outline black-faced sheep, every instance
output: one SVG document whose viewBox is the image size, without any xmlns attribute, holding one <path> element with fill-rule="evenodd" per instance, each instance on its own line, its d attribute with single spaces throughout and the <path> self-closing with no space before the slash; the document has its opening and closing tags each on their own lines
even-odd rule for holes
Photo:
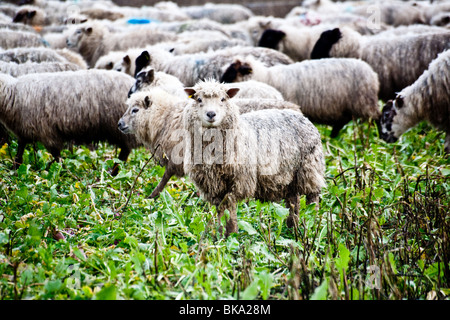
<svg viewBox="0 0 450 320">
<path fill-rule="evenodd" d="M 148 66 L 151 60 L 149 53 L 147 51 L 143 51 L 141 55 L 136 59 L 136 63 L 138 74 L 135 76 L 136 80 L 135 84 L 129 89 L 128 97 L 130 97 L 133 93 L 157 86 L 162 88 L 169 93 L 179 97 L 185 97 L 184 86 L 176 77 L 163 72 L 156 72 Z M 238 93 L 236 97 L 240 99 L 256 98 L 263 99 L 269 99 L 284 100 L 282 95 L 278 90 L 271 86 L 262 82 L 251 80 L 232 84 L 241 89 Z"/>
<path fill-rule="evenodd" d="M 364 37 L 356 33 L 338 28 L 324 33 L 316 43 L 314 52 L 313 59 L 318 59 L 330 57 L 346 57 L 359 58 L 368 63 L 377 74 L 380 82 L 379 98 L 385 101 L 395 98 L 396 92 L 413 83 L 427 68 L 430 62 L 437 57 L 438 54 L 450 48 L 450 31 L 444 32 L 417 34 L 393 37 L 392 36 L 386 37 L 381 35 Z"/>
<path fill-rule="evenodd" d="M 238 90 L 234 88 L 230 89 L 215 81 L 198 82 L 195 87 L 185 89 L 193 101 L 185 107 L 183 117 L 184 129 L 189 133 L 188 139 L 185 143 L 184 169 L 190 179 L 200 192 L 201 197 L 216 206 L 219 222 L 227 209 L 231 215 L 227 222 L 225 236 L 238 231 L 237 222 L 237 203 L 243 200 L 253 198 L 263 201 L 285 201 L 290 211 L 287 223 L 290 227 L 296 224 L 299 207 L 299 195 L 305 195 L 308 203 L 319 203 L 321 188 L 325 186 L 324 174 L 325 166 L 320 134 L 311 122 L 299 112 L 290 110 L 280 110 L 272 109 L 256 111 L 240 115 L 238 106 L 231 100 Z"/>
<path fill-rule="evenodd" d="M 236 56 L 244 55 L 245 56 L 249 55 L 262 62 L 271 66 L 281 64 L 289 64 L 293 62 L 289 57 L 282 53 L 272 49 L 259 47 L 243 47 L 237 46 L 206 53 L 189 54 L 178 56 L 174 56 L 167 52 L 159 51 L 149 51 L 151 58 L 150 65 L 157 71 L 161 71 L 175 76 L 186 86 L 193 86 L 197 81 L 210 78 L 219 80 L 223 72 L 222 68 L 232 63 Z"/>
<path fill-rule="evenodd" d="M 381 114 L 378 105 L 378 96 L 379 85 L 377 75 L 367 63 L 357 59 L 331 59 L 307 60 L 288 65 L 281 65 L 268 67 L 250 57 L 242 61 L 238 60 L 230 65 L 220 81 L 240 81 L 248 79 L 252 79 L 267 83 L 280 91 L 285 99 L 300 106 L 302 111 L 311 121 L 321 124 L 332 125 L 331 137 L 336 137 L 343 126 L 353 119 L 377 120 Z"/>
<path fill-rule="evenodd" d="M 182 98 L 170 94 L 161 87 L 156 87 L 152 86 L 143 91 L 139 91 L 131 95 L 127 101 L 128 109 L 118 123 L 118 127 L 122 132 L 135 134 L 137 140 L 151 150 L 154 154 L 156 159 L 161 165 L 167 167 L 161 181 L 149 197 L 153 198 L 161 192 L 168 181 L 174 175 L 180 177 L 184 176 L 182 145 L 181 136 L 184 132 L 179 133 L 182 128 L 182 114 L 185 107 L 189 101 L 186 95 Z M 247 113 L 255 110 L 272 109 L 288 109 L 299 111 L 299 106 L 282 100 L 266 99 L 236 99 L 234 104 L 238 105 L 240 113 Z"/>
<path fill-rule="evenodd" d="M 406 131 L 422 121 L 427 121 L 439 130 L 443 130 L 446 134 L 445 143 L 445 149 L 446 153 L 450 153 L 450 49 L 438 55 L 436 59 L 431 62 L 428 69 L 411 85 L 405 88 L 397 94 L 396 100 L 389 100 L 383 108 L 380 121 L 381 127 L 381 138 L 388 142 L 395 142 Z"/>
<path fill-rule="evenodd" d="M 119 160 L 126 161 L 130 151 L 138 145 L 134 137 L 123 135 L 117 128 L 117 122 L 126 110 L 125 98 L 128 88 L 133 84 L 133 78 L 125 74 L 109 71 L 97 70 L 66 71 L 64 72 L 33 74 L 15 78 L 5 74 L 0 74 L 0 121 L 17 137 L 19 144 L 15 162 L 20 164 L 26 144 L 36 141 L 41 142 L 55 159 L 59 158 L 65 142 L 73 142 L 77 144 L 86 144 L 99 141 L 106 141 L 118 146 L 121 150 L 119 156 Z M 111 173 L 115 175 L 118 171 L 117 164 Z"/>
</svg>

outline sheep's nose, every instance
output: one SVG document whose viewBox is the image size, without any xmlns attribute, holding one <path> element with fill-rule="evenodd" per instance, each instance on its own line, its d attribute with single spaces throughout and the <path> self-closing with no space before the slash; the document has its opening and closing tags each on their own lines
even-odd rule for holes
<svg viewBox="0 0 450 320">
<path fill-rule="evenodd" d="M 123 130 L 125 126 L 125 123 L 121 118 L 118 123 L 118 128 L 121 130 Z"/>
<path fill-rule="evenodd" d="M 216 115 L 216 113 L 212 111 L 208 112 L 206 114 L 208 118 L 212 120 Z"/>
</svg>

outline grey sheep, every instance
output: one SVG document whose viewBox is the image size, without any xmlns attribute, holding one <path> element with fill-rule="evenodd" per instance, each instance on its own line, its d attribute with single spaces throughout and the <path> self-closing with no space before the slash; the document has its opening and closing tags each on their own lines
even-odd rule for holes
<svg viewBox="0 0 450 320">
<path fill-rule="evenodd" d="M 393 37 L 380 35 L 368 37 L 364 37 L 356 33 L 343 30 L 337 28 L 323 33 L 317 42 L 310 58 L 317 59 L 332 57 L 344 57 L 359 58 L 368 63 L 378 75 L 380 85 L 379 98 L 385 101 L 395 98 L 396 92 L 413 83 L 427 68 L 430 62 L 437 57 L 438 54 L 450 48 L 450 31 L 443 32 L 416 34 Z"/>
<path fill-rule="evenodd" d="M 68 62 L 65 58 L 59 54 L 55 50 L 47 48 L 27 48 L 18 48 L 6 50 L 0 53 L 0 61 L 20 63 L 24 63 L 28 61 L 33 62 Z"/>
<path fill-rule="evenodd" d="M 395 142 L 402 134 L 422 121 L 426 121 L 433 125 L 437 130 L 441 130 L 446 133 L 445 142 L 445 152 L 450 154 L 450 50 L 446 50 L 430 63 L 429 67 L 414 83 L 400 91 L 394 100 L 389 100 L 383 108 L 380 121 L 381 131 L 380 137 L 387 142 Z"/>
<path fill-rule="evenodd" d="M 189 54 L 178 56 L 174 56 L 169 53 L 162 50 L 148 50 L 151 57 L 151 61 L 150 65 L 157 71 L 161 71 L 175 76 L 186 86 L 193 86 L 197 81 L 212 78 L 219 80 L 223 72 L 222 68 L 232 63 L 236 56 L 243 55 L 250 55 L 270 66 L 281 64 L 288 64 L 293 63 L 292 59 L 282 53 L 272 49 L 267 48 L 244 46 L 245 47 L 237 46 L 206 53 Z"/>
<path fill-rule="evenodd" d="M 189 101 L 186 95 L 182 98 L 170 94 L 161 87 L 156 86 L 132 94 L 127 101 L 128 108 L 120 120 L 118 126 L 121 131 L 127 134 L 135 134 L 137 140 L 145 146 L 154 154 L 155 158 L 161 166 L 165 166 L 165 171 L 161 181 L 149 197 L 152 198 L 157 197 L 172 176 L 182 177 L 185 175 L 183 165 L 183 155 L 180 149 L 180 139 L 184 133 L 182 121 L 182 114 L 185 107 Z M 266 99 L 236 99 L 235 103 L 237 104 L 241 113 L 272 108 L 283 109 L 300 110 L 299 106 L 282 100 Z"/>
<path fill-rule="evenodd" d="M 378 97 L 379 84 L 377 75 L 367 63 L 357 59 L 331 59 L 307 60 L 288 65 L 281 65 L 268 67 L 248 56 L 244 61 L 238 60 L 231 64 L 223 75 L 220 81 L 231 82 L 252 79 L 267 83 L 280 91 L 285 99 L 300 106 L 304 115 L 314 122 L 333 126 L 331 137 L 336 137 L 343 126 L 353 119 L 373 120 L 377 121 L 381 113 L 378 106 Z"/>
<path fill-rule="evenodd" d="M 41 36 L 37 34 L 32 32 L 22 31 L 15 31 L 6 29 L 2 29 L 0 32 L 0 47 L 4 49 L 9 49 L 21 47 L 44 47 L 44 42 Z"/>
<path fill-rule="evenodd" d="M 161 32 L 149 29 L 134 30 L 127 32 L 123 32 L 111 33 L 101 22 L 88 22 L 74 27 L 69 34 L 67 41 L 67 46 L 71 49 L 81 54 L 84 58 L 90 67 L 94 67 L 97 60 L 102 56 L 112 51 L 118 51 L 138 47 L 155 44 L 162 41 L 170 41 L 176 39 L 176 34 L 165 32 Z"/>
<path fill-rule="evenodd" d="M 299 208 L 299 195 L 305 195 L 308 203 L 315 203 L 318 207 L 321 190 L 325 185 L 324 175 L 325 165 L 320 135 L 317 128 L 299 111 L 269 109 L 250 112 L 240 115 L 238 106 L 231 100 L 238 90 L 234 87 L 230 89 L 216 81 L 198 82 L 193 88 L 187 88 L 186 92 L 192 97 L 192 102 L 185 107 L 183 115 L 183 125 L 189 136 L 185 143 L 184 162 L 184 170 L 199 191 L 202 198 L 217 207 L 217 217 L 219 222 L 227 209 L 231 215 L 226 224 L 225 236 L 238 231 L 237 220 L 237 202 L 253 198 L 262 201 L 284 201 L 289 209 L 288 226 L 296 226 Z"/>
<path fill-rule="evenodd" d="M 10 75 L 14 77 L 18 77 L 26 74 L 37 73 L 54 72 L 69 71 L 73 71 L 80 70 L 80 67 L 72 63 L 66 62 L 44 62 L 40 63 L 32 62 L 28 62 L 20 64 L 13 62 L 6 62 L 0 61 L 0 72 Z"/>
<path fill-rule="evenodd" d="M 0 73 L 0 122 L 18 138 L 18 149 L 15 160 L 16 164 L 21 163 L 24 150 L 27 144 L 36 141 L 40 141 L 52 155 L 55 160 L 59 158 L 65 142 L 73 142 L 77 144 L 88 144 L 92 142 L 105 141 L 118 146 L 121 150 L 118 158 L 125 162 L 131 150 L 139 145 L 133 136 L 124 136 L 117 128 L 117 122 L 126 110 L 125 98 L 128 88 L 133 84 L 133 78 L 124 74 L 110 71 L 98 70 L 82 70 L 50 73 L 31 74 L 16 78 Z M 111 174 L 117 174 L 119 164 L 115 164 Z"/>
</svg>

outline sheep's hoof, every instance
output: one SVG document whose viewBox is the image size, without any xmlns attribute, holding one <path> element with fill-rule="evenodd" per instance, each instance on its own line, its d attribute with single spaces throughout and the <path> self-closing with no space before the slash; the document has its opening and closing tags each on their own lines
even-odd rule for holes
<svg viewBox="0 0 450 320">
<path fill-rule="evenodd" d="M 119 172 L 119 164 L 115 163 L 113 167 L 109 172 L 111 176 L 116 176 Z"/>
<path fill-rule="evenodd" d="M 286 221 L 287 226 L 290 228 L 297 227 L 298 225 L 299 219 L 297 215 L 289 215 Z"/>
</svg>

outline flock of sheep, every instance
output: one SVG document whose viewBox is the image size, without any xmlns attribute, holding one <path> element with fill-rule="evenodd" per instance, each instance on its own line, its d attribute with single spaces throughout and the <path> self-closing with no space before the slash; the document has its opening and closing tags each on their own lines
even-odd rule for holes
<svg viewBox="0 0 450 320">
<path fill-rule="evenodd" d="M 325 161 L 319 132 L 314 124 L 332 125 L 331 137 L 336 138 L 343 127 L 352 120 L 375 121 L 381 139 L 391 143 L 423 119 L 446 133 L 445 150 L 450 153 L 450 1 L 354 1 L 306 0 L 282 18 L 255 15 L 244 6 L 233 4 L 211 4 L 182 7 L 170 1 L 140 8 L 120 7 L 109 1 L 60 1 L 29 0 L 20 5 L 0 4 L 0 140 L 7 141 L 11 132 L 19 142 L 14 164 L 20 164 L 27 144 L 39 140 L 57 161 L 62 149 L 72 144 L 87 144 L 106 141 L 120 148 L 119 160 L 126 161 L 133 148 L 145 146 L 165 169 L 163 178 L 150 197 L 157 197 L 172 176 L 188 176 L 204 199 L 216 206 L 219 219 L 229 210 L 225 236 L 237 231 L 236 203 L 249 197 L 267 201 L 284 201 L 289 209 L 288 226 L 296 226 L 300 195 L 305 195 L 308 203 L 319 203 L 321 190 L 324 186 Z M 119 163 L 110 170 L 113 175 L 118 173 Z"/>
</svg>

